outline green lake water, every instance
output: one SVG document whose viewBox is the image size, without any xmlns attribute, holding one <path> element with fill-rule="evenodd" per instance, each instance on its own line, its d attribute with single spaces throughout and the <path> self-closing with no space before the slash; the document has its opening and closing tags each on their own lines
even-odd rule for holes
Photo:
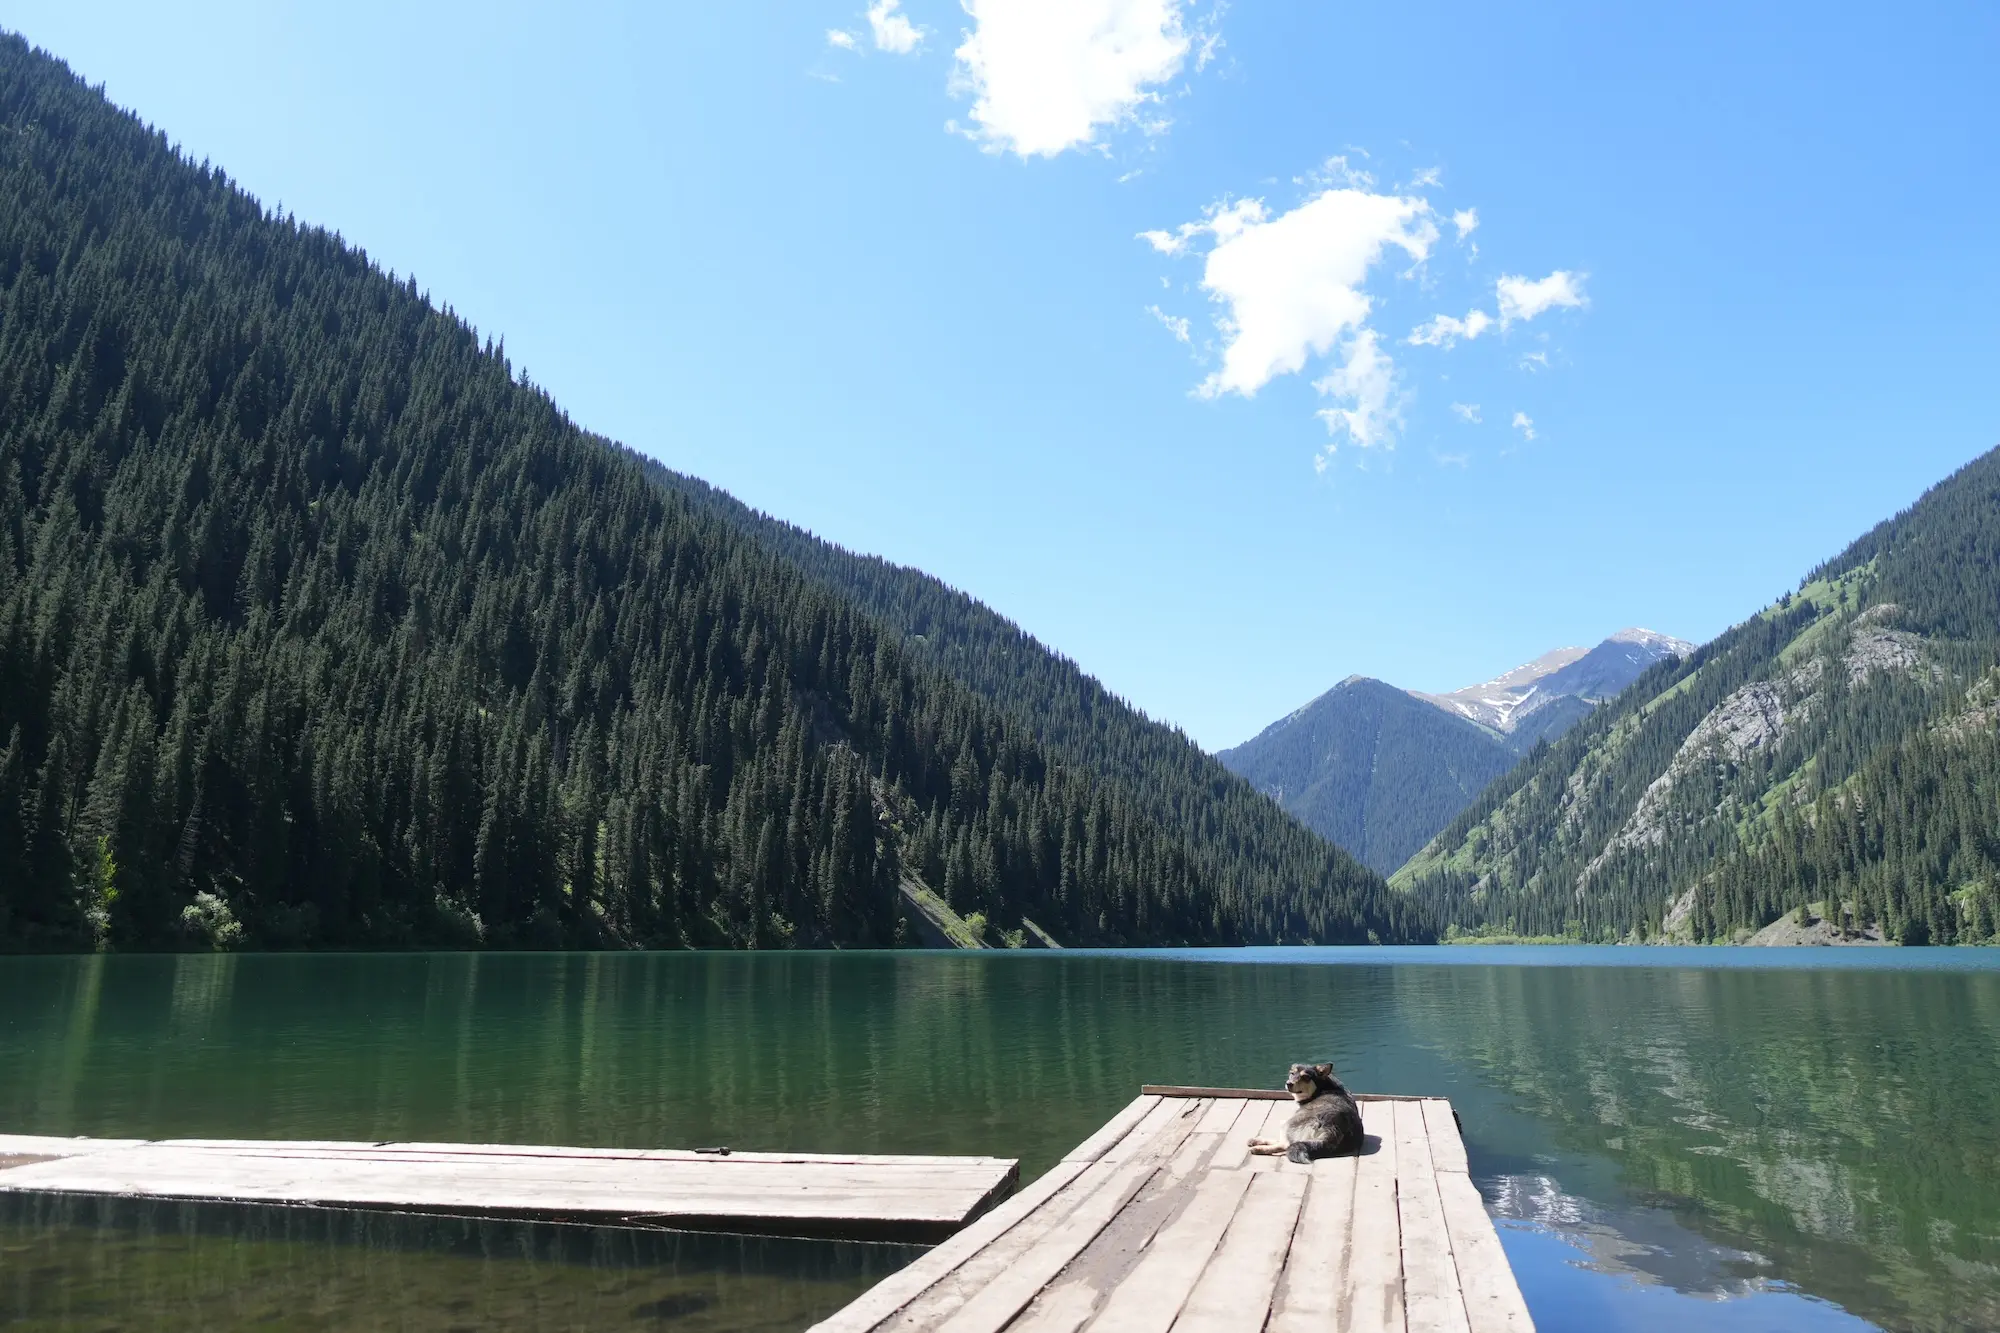
<svg viewBox="0 0 2000 1333">
<path fill-rule="evenodd" d="M 1357 1090 L 1450 1096 L 1462 1117 L 1473 1169 L 1541 1329 L 1948 1329 L 2000 1326 L 2000 956 L 1973 950 L 1806 951 L 1517 949 L 1295 950 L 1139 954 L 475 955 L 0 957 L 0 1132 L 128 1137 L 227 1136 L 987 1154 L 1019 1157 L 1031 1179 L 1131 1099 L 1143 1081 L 1268 1086 L 1296 1059 L 1331 1059 Z M 97 1206 L 29 1199 L 0 1206 L 0 1325 L 10 1329 L 385 1328 L 796 1329 L 829 1312 L 918 1252 L 901 1248 L 221 1208 Z"/>
</svg>

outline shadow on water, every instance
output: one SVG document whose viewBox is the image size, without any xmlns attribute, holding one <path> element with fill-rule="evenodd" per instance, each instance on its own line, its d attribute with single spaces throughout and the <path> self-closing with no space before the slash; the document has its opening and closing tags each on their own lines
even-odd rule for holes
<svg viewBox="0 0 2000 1333">
<path fill-rule="evenodd" d="M 434 1140 L 910 1153 L 963 1152 L 1018 1157 L 1029 1181 L 1117 1111 L 1144 1081 L 1271 1086 L 1293 1059 L 1330 1059 L 1358 1091 L 1449 1095 L 1462 1115 L 1474 1168 L 1544 1329 L 1666 1326 L 1852 1327 L 1852 1316 L 1895 1330 L 2000 1324 L 2000 959 L 1931 971 L 1880 963 L 1750 968 L 1723 950 L 1682 957 L 1628 950 L 1596 967 L 1589 951 L 1291 951 L 1181 957 L 1111 955 L 493 955 L 128 957 L 0 960 L 0 1130 L 22 1133 Z M 26 1299 L 88 1301 L 135 1326 L 165 1326 L 145 1313 L 183 1299 L 176 1264 L 146 1257 L 150 1247 L 202 1252 L 184 1266 L 212 1284 L 184 1296 L 223 1325 L 253 1322 L 253 1283 L 283 1292 L 305 1326 L 366 1326 L 388 1287 L 429 1295 L 405 1326 L 552 1326 L 799 1327 L 867 1282 L 835 1270 L 752 1277 L 727 1265 L 682 1273 L 513 1251 L 343 1244 L 302 1234 L 267 1239 L 73 1225 L 5 1226 L 0 1311 L 20 1312 Z M 432 1322 L 440 1301 L 472 1301 L 472 1313 Z"/>
<path fill-rule="evenodd" d="M 12 1329 L 69 1327 L 191 1329 L 271 1323 L 308 1328 L 565 1328 L 792 1329 L 823 1317 L 922 1253 L 922 1247 L 444 1217 L 420 1214 L 112 1198 L 0 1195 L 0 1324 Z"/>
</svg>

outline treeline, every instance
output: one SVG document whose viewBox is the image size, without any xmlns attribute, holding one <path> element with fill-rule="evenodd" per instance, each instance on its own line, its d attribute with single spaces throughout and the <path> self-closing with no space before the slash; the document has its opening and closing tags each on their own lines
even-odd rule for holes
<svg viewBox="0 0 2000 1333">
<path fill-rule="evenodd" d="M 1359 846 L 1313 834 L 1313 821 L 1295 819 L 1174 727 L 1154 721 L 997 612 L 921 571 L 851 552 L 756 511 L 704 483 L 653 464 L 650 470 L 662 483 L 693 499 L 896 632 L 910 655 L 971 689 L 1032 735 L 1047 753 L 1088 769 L 1147 818 L 1189 832 L 1198 846 L 1227 850 L 1239 873 L 1265 890 L 1300 893 L 1308 903 L 1334 904 L 1363 895 L 1373 877 L 1355 862 Z M 1381 910 L 1397 939 L 1427 938 L 1429 929 L 1408 900 L 1393 895 Z M 1300 939 L 1294 927 L 1276 927 L 1273 938 Z M 1410 850 L 1423 840 L 1405 837 Z"/>
<path fill-rule="evenodd" d="M 1801 590 L 1681 661 L 1662 662 L 1623 695 L 1489 789 L 1397 878 L 1435 911 L 1466 930 L 1603 940 L 1658 937 L 1660 933 L 1727 941 L 1809 906 L 1830 911 L 1837 925 L 1918 943 L 1993 939 L 2000 788 L 1992 779 L 2000 735 L 1981 683 L 2000 661 L 2000 453 L 1987 453 L 1809 575 Z M 1717 743 L 1682 752 L 1698 725 L 1722 708 L 1741 708 L 1750 687 L 1782 718 L 1774 736 L 1735 750 Z"/>
<path fill-rule="evenodd" d="M 195 164 L 16 37 L 0 47 L 0 533 L 0 944 L 37 949 L 245 946 L 890 945 L 904 937 L 898 880 L 921 872 L 994 921 L 1033 918 L 1078 942 L 1411 938 L 1416 914 L 1351 865 L 1296 881 L 1221 840 L 1198 819 L 1172 824 L 906 649 L 899 634 L 708 511 L 661 487 L 632 456 L 582 431 L 461 322 L 330 234 L 267 215 L 218 171 Z"/>
</svg>

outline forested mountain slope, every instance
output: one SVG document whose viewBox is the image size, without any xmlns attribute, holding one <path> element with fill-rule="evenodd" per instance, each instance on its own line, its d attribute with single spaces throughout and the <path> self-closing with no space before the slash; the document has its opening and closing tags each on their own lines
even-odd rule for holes
<svg viewBox="0 0 2000 1333">
<path fill-rule="evenodd" d="M 1305 817 L 1306 828 L 1263 795 L 1264 783 L 1248 783 L 1178 730 L 1148 718 L 1005 617 L 921 570 L 854 553 L 750 508 L 720 490 L 654 464 L 654 473 L 663 483 L 696 499 L 825 586 L 852 600 L 901 634 L 906 650 L 977 692 L 1030 732 L 1052 753 L 1087 765 L 1150 817 L 1172 826 L 1192 826 L 1284 877 L 1323 875 L 1333 863 L 1323 837 L 1385 874 L 1404 858 L 1386 863 Z M 1484 783 L 1480 779 L 1416 836 L 1403 839 L 1407 857 Z"/>
<path fill-rule="evenodd" d="M 959 907 L 1007 924 L 1025 914 L 1075 942 L 1419 939 L 1419 907 L 1310 834 L 1248 846 L 1240 795 L 1185 793 L 1186 818 L 1169 820 L 1077 749 L 1057 753 L 1002 709 L 954 681 L 872 613 L 654 478 L 637 458 L 581 430 L 461 322 L 330 234 L 267 215 L 218 171 L 191 164 L 48 57 L 0 38 L 0 665 L 0 943 L 12 948 L 620 944 L 725 946 L 895 943 L 901 934 L 900 877 L 928 873 Z"/>
<path fill-rule="evenodd" d="M 1521 756 L 1505 736 L 1377 679 L 1355 676 L 1218 758 L 1307 824 L 1384 874 L 1394 871 Z"/>
<path fill-rule="evenodd" d="M 1592 649 L 1561 648 L 1490 681 L 1440 696 L 1404 690 L 1370 678 L 1353 676 L 1240 745 L 1216 757 L 1305 823 L 1384 874 L 1392 873 L 1467 807 L 1488 783 L 1507 771 L 1539 740 L 1556 737 L 1663 657 L 1692 649 L 1692 645 L 1645 629 L 1621 630 Z"/>
<path fill-rule="evenodd" d="M 1980 457 L 1810 575 L 1800 589 L 1683 659 L 1670 659 L 1486 792 L 1393 879 L 1467 929 L 1591 938 L 1733 939 L 1801 908 L 1851 930 L 1874 924 L 1904 942 L 1992 940 L 2000 895 L 2000 450 Z"/>
</svg>

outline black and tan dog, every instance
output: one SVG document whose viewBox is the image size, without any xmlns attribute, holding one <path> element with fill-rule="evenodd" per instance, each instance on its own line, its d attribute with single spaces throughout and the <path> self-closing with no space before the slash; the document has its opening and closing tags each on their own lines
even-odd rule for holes
<svg viewBox="0 0 2000 1333">
<path fill-rule="evenodd" d="M 1285 1085 L 1300 1107 L 1286 1122 L 1284 1142 L 1252 1138 L 1249 1149 L 1256 1154 L 1285 1154 L 1290 1162 L 1305 1163 L 1315 1159 L 1359 1151 L 1363 1141 L 1362 1121 L 1355 1100 L 1334 1073 L 1331 1064 L 1306 1065 L 1294 1063 L 1289 1070 Z"/>
</svg>

